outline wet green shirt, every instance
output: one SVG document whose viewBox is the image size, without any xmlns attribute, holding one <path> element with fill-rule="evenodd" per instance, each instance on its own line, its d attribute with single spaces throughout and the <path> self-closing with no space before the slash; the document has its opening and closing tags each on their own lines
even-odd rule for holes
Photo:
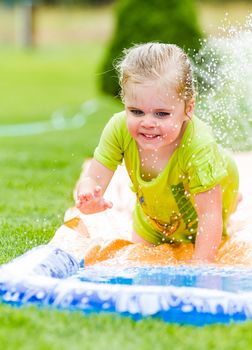
<svg viewBox="0 0 252 350">
<path fill-rule="evenodd" d="M 224 233 L 225 233 L 227 220 L 234 207 L 238 190 L 238 174 L 236 166 L 230 155 L 217 145 L 209 127 L 195 116 L 187 125 L 180 143 L 172 155 L 163 171 L 155 178 L 149 181 L 143 180 L 140 171 L 140 161 L 139 152 L 135 141 L 128 132 L 125 112 L 121 112 L 112 117 L 104 129 L 98 146 L 95 151 L 94 158 L 108 168 L 114 171 L 124 159 L 127 170 L 132 182 L 132 190 L 136 193 L 137 199 L 135 210 L 133 214 L 133 227 L 139 236 L 154 244 L 160 244 L 164 242 L 194 242 L 198 224 L 198 217 L 194 206 L 195 202 L 195 194 L 206 191 L 221 183 L 222 188 Z"/>
</svg>

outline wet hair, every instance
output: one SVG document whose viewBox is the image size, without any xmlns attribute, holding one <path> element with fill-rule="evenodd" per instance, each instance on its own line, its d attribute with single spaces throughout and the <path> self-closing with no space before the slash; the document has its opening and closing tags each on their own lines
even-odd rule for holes
<svg viewBox="0 0 252 350">
<path fill-rule="evenodd" d="M 185 52 L 179 47 L 173 44 L 157 43 L 151 43 L 137 44 L 130 48 L 123 51 L 123 56 L 115 63 L 115 67 L 118 73 L 121 90 L 121 97 L 123 101 L 126 92 L 127 84 L 132 83 L 140 84 L 150 80 L 161 80 L 166 84 L 168 89 L 175 88 L 175 90 L 182 99 L 186 102 L 190 101 L 196 95 L 192 67 L 190 60 Z"/>
</svg>

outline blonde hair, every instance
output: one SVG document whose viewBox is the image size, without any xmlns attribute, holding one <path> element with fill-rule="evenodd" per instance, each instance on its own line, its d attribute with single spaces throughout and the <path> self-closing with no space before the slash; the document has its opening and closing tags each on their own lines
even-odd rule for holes
<svg viewBox="0 0 252 350">
<path fill-rule="evenodd" d="M 174 87 L 179 96 L 186 102 L 191 100 L 195 95 L 195 88 L 191 63 L 187 55 L 181 48 L 174 44 L 156 43 L 148 43 L 135 45 L 131 48 L 124 50 L 122 58 L 116 62 L 115 67 L 119 75 L 119 81 L 121 89 L 121 98 L 124 99 L 126 86 L 128 82 L 140 84 L 148 80 L 155 80 L 160 79 L 167 83 L 169 87 Z"/>
</svg>

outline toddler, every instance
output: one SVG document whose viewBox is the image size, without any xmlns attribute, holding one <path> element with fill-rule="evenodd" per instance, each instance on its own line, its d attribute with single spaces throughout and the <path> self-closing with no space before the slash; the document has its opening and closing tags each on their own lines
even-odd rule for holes
<svg viewBox="0 0 252 350">
<path fill-rule="evenodd" d="M 145 242 L 149 245 L 159 245 L 163 243 L 177 244 L 189 242 L 194 244 L 193 261 L 213 261 L 222 238 L 226 234 L 227 220 L 236 207 L 238 198 L 238 185 L 239 181 L 237 167 L 230 155 L 218 146 L 208 126 L 193 114 L 195 105 L 195 92 L 192 69 L 189 59 L 182 49 L 175 45 L 160 43 L 145 43 L 125 50 L 123 58 L 117 64 L 121 89 L 121 95 L 125 110 L 113 116 L 104 129 L 90 165 L 78 185 L 76 205 L 83 214 L 90 214 L 100 212 L 112 207 L 112 203 L 104 199 L 103 195 L 117 167 L 124 160 L 126 168 L 132 182 L 132 189 L 136 194 L 136 204 L 133 214 L 132 242 Z"/>
</svg>

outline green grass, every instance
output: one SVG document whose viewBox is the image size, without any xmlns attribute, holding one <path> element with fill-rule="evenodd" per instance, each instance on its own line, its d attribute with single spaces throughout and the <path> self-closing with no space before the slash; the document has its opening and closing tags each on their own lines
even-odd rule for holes
<svg viewBox="0 0 252 350">
<path fill-rule="evenodd" d="M 4 263 L 35 245 L 47 242 L 53 235 L 56 229 L 62 222 L 65 209 L 73 204 L 72 195 L 72 190 L 79 175 L 84 158 L 92 156 L 93 150 L 98 141 L 100 133 L 106 121 L 112 114 L 120 109 L 121 105 L 111 97 L 98 97 L 100 107 L 99 111 L 88 117 L 86 124 L 81 129 L 73 130 L 52 132 L 33 136 L 0 138 L 0 164 L 1 168 L 0 187 L 0 205 L 1 217 L 0 221 L 1 233 L 0 237 L 1 245 L 0 263 Z M 0 111 L 0 119 L 2 123 L 16 123 L 49 119 L 53 111 L 58 108 L 73 112 L 80 111 L 80 107 L 83 102 L 98 96 L 95 84 L 97 75 L 95 70 L 102 52 L 102 46 L 91 44 L 85 46 L 82 50 L 74 48 L 65 48 L 49 50 L 36 50 L 32 52 L 23 52 L 11 49 L 2 49 L 0 64 L 1 85 L 9 88 L 0 88 L 0 99 L 2 107 Z"/>
<path fill-rule="evenodd" d="M 18 50 L 1 48 L 0 63 L 0 70 L 1 74 L 0 85 L 0 98 L 1 102 L 0 117 L 1 123 L 16 123 L 21 122 L 47 119 L 55 111 L 62 109 L 71 112 L 85 100 L 92 98 L 97 94 L 95 86 L 97 76 L 96 67 L 97 58 L 102 56 L 103 45 L 86 44 L 81 47 L 76 46 L 40 48 L 32 50 L 22 51 Z"/>
<path fill-rule="evenodd" d="M 90 117 L 82 129 L 77 130 L 61 131 L 27 137 L 6 138 L 0 139 L 0 163 L 1 167 L 0 188 L 0 202 L 1 218 L 0 222 L 1 232 L 0 238 L 1 242 L 0 264 L 28 249 L 32 246 L 45 242 L 52 237 L 55 230 L 62 222 L 64 212 L 69 206 L 73 205 L 72 192 L 75 183 L 80 173 L 81 167 L 85 157 L 91 157 L 94 148 L 98 141 L 99 135 L 105 122 L 112 114 L 120 108 L 120 104 L 108 98 L 101 100 L 103 109 Z"/>
<path fill-rule="evenodd" d="M 238 350 L 251 349 L 252 343 L 251 323 L 247 323 L 236 325 L 217 325 L 200 328 L 190 326 L 168 325 L 159 320 L 154 320 L 148 319 L 136 322 L 128 318 L 119 318 L 118 316 L 100 315 L 84 316 L 78 312 L 73 313 L 31 308 L 13 309 L 3 304 L 0 308 L 0 339 L 1 349 L 35 350 L 68 349 L 74 350 L 81 349 L 117 350 L 119 349 L 150 350 L 154 349 L 199 350 L 213 349 L 220 350 Z"/>
<path fill-rule="evenodd" d="M 98 95 L 95 85 L 97 65 L 103 51 L 103 46 L 88 43 L 81 48 L 65 48 L 43 49 L 27 52 L 2 48 L 0 58 L 0 98 L 1 104 L 0 119 L 3 124 L 48 119 L 55 109 L 62 108 L 72 111 L 78 111 L 83 101 L 99 96 L 100 110 L 89 118 L 85 126 L 79 130 L 59 131 L 33 136 L 0 138 L 0 208 L 1 212 L 0 227 L 0 244 L 1 248 L 0 263 L 4 263 L 34 246 L 48 242 L 62 221 L 65 210 L 73 204 L 72 190 L 80 172 L 81 165 L 85 157 L 91 156 L 105 121 L 116 111 L 120 110 L 121 105 L 114 99 Z M 249 322 L 239 325 L 219 325 L 200 328 L 172 325 L 166 324 L 158 320 L 146 320 L 135 322 L 129 319 L 108 316 L 94 315 L 86 318 L 80 313 L 31 308 L 14 309 L 6 305 L 0 305 L 0 349 L 72 349 L 171 349 L 237 349 L 250 349 L 252 345 L 252 326 Z"/>
</svg>

